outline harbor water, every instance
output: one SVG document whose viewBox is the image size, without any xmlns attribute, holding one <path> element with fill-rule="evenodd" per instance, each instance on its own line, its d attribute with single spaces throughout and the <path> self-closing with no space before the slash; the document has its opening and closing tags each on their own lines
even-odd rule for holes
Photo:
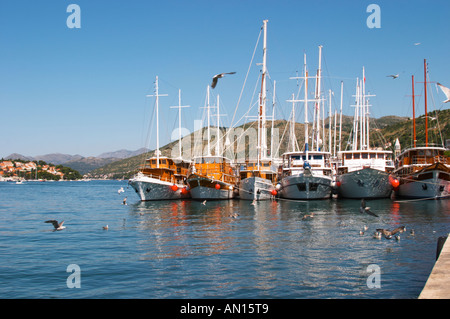
<svg viewBox="0 0 450 319">
<path fill-rule="evenodd" d="M 359 213 L 359 200 L 330 199 L 303 202 L 282 200 L 257 202 L 254 206 L 251 201 L 237 200 L 209 201 L 205 203 L 189 200 L 141 202 L 132 188 L 127 186 L 127 181 L 78 181 L 74 182 L 26 182 L 20 185 L 4 182 L 0 183 L 0 297 L 8 299 L 27 298 L 128 298 L 259 298 L 288 299 L 295 298 L 376 298 L 409 299 L 418 297 L 434 265 L 438 238 L 450 233 L 450 200 L 398 201 L 387 199 L 366 201 L 367 206 L 380 217 Z M 400 239 L 376 239 L 372 236 L 377 228 L 393 229 L 405 225 L 407 230 L 400 235 Z M 65 222 L 66 229 L 53 232 L 53 226 L 45 221 L 54 219 Z M 127 205 L 122 204 L 127 196 Z M 124 192 L 117 192 L 123 186 Z"/>
</svg>

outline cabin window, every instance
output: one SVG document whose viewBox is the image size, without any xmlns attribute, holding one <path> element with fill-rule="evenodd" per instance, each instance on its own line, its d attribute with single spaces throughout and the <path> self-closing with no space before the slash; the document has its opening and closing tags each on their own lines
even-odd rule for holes
<svg viewBox="0 0 450 319">
<path fill-rule="evenodd" d="M 352 154 L 345 154 L 345 159 L 349 159 L 347 160 L 352 159 Z"/>
<path fill-rule="evenodd" d="M 161 160 L 161 164 L 167 164 L 167 162 L 164 158 L 164 160 Z"/>
<path fill-rule="evenodd" d="M 152 164 L 156 164 L 156 160 L 152 160 L 151 162 Z"/>
<path fill-rule="evenodd" d="M 446 181 L 450 181 L 450 175 L 446 173 L 440 172 L 438 176 L 438 178 Z"/>
<path fill-rule="evenodd" d="M 355 153 L 354 155 L 354 159 L 359 159 L 360 157 L 360 153 Z"/>
<path fill-rule="evenodd" d="M 306 183 L 301 183 L 297 184 L 297 187 L 299 191 L 306 191 Z"/>
<path fill-rule="evenodd" d="M 316 160 L 322 160 L 323 156 L 321 155 L 313 155 L 313 159 Z"/>
<path fill-rule="evenodd" d="M 299 160 L 300 158 L 300 156 L 291 156 L 291 159 L 294 160 Z"/>
<path fill-rule="evenodd" d="M 362 158 L 363 159 L 368 159 L 368 153 L 363 153 L 361 154 Z"/>
<path fill-rule="evenodd" d="M 377 153 L 377 158 L 380 159 L 384 159 L 384 154 L 383 153 L 379 153 L 378 155 Z"/>
<path fill-rule="evenodd" d="M 370 153 L 370 157 L 371 159 L 375 159 L 376 158 L 376 154 L 374 153 Z"/>
</svg>

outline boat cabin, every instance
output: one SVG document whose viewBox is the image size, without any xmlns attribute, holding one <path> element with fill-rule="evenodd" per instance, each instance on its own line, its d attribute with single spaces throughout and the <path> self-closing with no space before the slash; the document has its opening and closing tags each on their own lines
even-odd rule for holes
<svg viewBox="0 0 450 319">
<path fill-rule="evenodd" d="M 212 179 L 217 180 L 232 184 L 236 184 L 236 178 L 234 166 L 232 165 L 231 160 L 225 157 L 221 156 L 203 156 L 199 157 L 195 157 L 190 167 L 190 173 L 195 174 L 201 175 Z"/>
<path fill-rule="evenodd" d="M 331 167 L 331 154 L 328 152 L 313 151 L 306 153 L 291 152 L 283 154 L 282 159 L 282 171 L 283 177 L 286 176 L 299 174 L 304 172 L 305 169 L 309 169 L 321 175 L 327 176 L 331 176 L 332 172 Z"/>
<path fill-rule="evenodd" d="M 247 160 L 244 164 L 240 166 L 239 175 L 241 180 L 252 177 L 259 177 L 270 180 L 274 183 L 277 181 L 277 169 L 275 165 L 272 165 L 272 162 L 269 160 L 265 161 L 263 160 L 258 163 L 256 160 Z"/>
<path fill-rule="evenodd" d="M 394 163 L 392 157 L 392 152 L 383 150 L 357 150 L 355 151 L 345 151 L 339 152 L 340 162 L 338 168 L 338 174 L 342 174 L 366 168 L 370 168 L 391 173 L 394 169 Z"/>
<path fill-rule="evenodd" d="M 173 159 L 166 157 L 159 157 L 159 166 L 157 157 L 153 157 L 148 159 L 147 159 L 144 165 L 142 165 L 140 170 L 142 174 L 149 177 L 154 178 L 172 183 L 179 184 L 183 184 L 185 179 L 187 176 L 190 163 L 182 160 Z"/>
<path fill-rule="evenodd" d="M 447 156 L 445 154 L 446 149 L 442 147 L 418 147 L 414 148 L 410 148 L 405 150 L 397 157 L 396 162 L 396 170 L 397 174 L 402 175 L 406 175 L 411 174 L 433 164 L 440 163 L 446 165 L 448 168 L 450 165 L 450 158 Z"/>
</svg>

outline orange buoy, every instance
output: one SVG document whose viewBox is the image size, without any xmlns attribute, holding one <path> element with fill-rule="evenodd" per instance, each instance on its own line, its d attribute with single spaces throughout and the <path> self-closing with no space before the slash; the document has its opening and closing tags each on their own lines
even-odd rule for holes
<svg viewBox="0 0 450 319">
<path fill-rule="evenodd" d="M 337 181 L 336 184 L 337 187 L 340 187 L 341 186 L 341 182 L 339 181 Z"/>
<path fill-rule="evenodd" d="M 215 187 L 218 191 L 221 187 L 220 184 L 216 184 Z"/>
<path fill-rule="evenodd" d="M 274 197 L 275 196 L 277 195 L 277 191 L 276 190 L 272 190 L 271 193 Z"/>
<path fill-rule="evenodd" d="M 174 191 L 174 192 L 178 190 L 178 186 L 174 184 L 174 185 L 171 186 L 171 190 Z"/>
</svg>

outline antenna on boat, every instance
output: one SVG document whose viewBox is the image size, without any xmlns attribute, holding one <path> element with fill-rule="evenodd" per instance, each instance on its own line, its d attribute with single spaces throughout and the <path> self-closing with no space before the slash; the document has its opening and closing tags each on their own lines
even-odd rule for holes
<svg viewBox="0 0 450 319">
<path fill-rule="evenodd" d="M 187 105 L 183 106 L 181 104 L 181 89 L 179 89 L 179 102 L 178 106 L 170 106 L 170 108 L 178 108 L 179 112 L 179 149 L 179 156 L 180 160 L 182 157 L 182 150 L 181 141 L 182 137 L 181 128 L 181 108 L 186 108 L 191 106 Z"/>
<path fill-rule="evenodd" d="M 159 97 L 162 96 L 168 96 L 168 94 L 159 94 L 158 77 L 159 76 L 156 76 L 155 87 L 155 95 L 147 95 L 147 97 L 156 97 L 156 120 L 157 126 L 156 130 L 157 136 L 157 145 L 156 150 L 157 164 L 157 168 L 159 168 L 159 157 L 160 153 L 159 146 Z"/>
</svg>

